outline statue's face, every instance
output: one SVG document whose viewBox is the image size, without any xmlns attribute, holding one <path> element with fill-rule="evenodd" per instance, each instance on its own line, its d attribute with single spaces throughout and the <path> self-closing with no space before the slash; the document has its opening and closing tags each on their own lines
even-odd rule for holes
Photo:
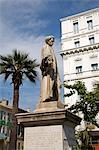
<svg viewBox="0 0 99 150">
<path fill-rule="evenodd" d="M 52 38 L 48 40 L 47 43 L 49 46 L 53 46 L 54 42 L 54 38 Z"/>
</svg>

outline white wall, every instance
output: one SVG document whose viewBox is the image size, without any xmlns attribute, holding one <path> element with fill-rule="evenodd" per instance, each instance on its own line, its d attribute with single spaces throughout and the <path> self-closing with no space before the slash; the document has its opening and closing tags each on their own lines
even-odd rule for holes
<svg viewBox="0 0 99 150">
<path fill-rule="evenodd" d="M 61 54 L 63 53 L 72 51 L 87 48 L 96 45 L 96 46 L 99 45 L 99 7 L 98 9 L 94 9 L 87 12 L 82 13 L 62 19 L 61 22 L 61 41 L 62 45 L 61 50 Z M 97 71 L 92 71 L 91 63 L 92 64 L 98 63 L 98 68 L 99 66 L 99 49 L 92 49 L 94 50 L 89 50 L 85 52 L 74 53 L 74 54 L 63 55 L 63 59 L 64 75 L 64 80 L 65 80 L 69 83 L 67 84 L 72 84 L 76 81 L 80 80 L 84 81 L 88 91 L 91 91 L 93 87 L 93 83 L 99 81 L 99 67 Z M 72 104 L 76 103 L 76 101 L 78 98 L 76 92 L 76 94 L 69 98 L 65 98 L 65 103 L 69 108 Z M 75 22 L 78 21 L 79 27 L 79 32 L 75 34 L 73 30 L 73 22 Z M 89 30 L 88 27 L 87 21 L 92 19 L 93 21 L 93 29 Z M 92 45 L 90 45 L 89 38 L 89 37 L 93 35 L 95 39 L 95 43 Z M 79 48 L 75 48 L 74 41 L 77 39 L 79 39 L 80 43 L 80 47 Z M 76 71 L 76 67 L 78 66 L 82 66 L 82 73 L 77 74 Z M 65 88 L 64 93 L 68 92 Z"/>
<path fill-rule="evenodd" d="M 83 46 L 91 44 L 89 42 L 89 37 L 90 35 L 94 35 L 95 39 L 95 43 L 99 43 L 99 9 L 96 10 L 98 11 L 93 11 L 86 14 L 83 14 L 83 13 L 74 17 L 70 17 L 70 18 L 68 17 L 67 19 L 63 19 L 63 21 L 61 21 L 61 35 L 62 49 L 61 49 L 62 51 L 70 49 L 75 48 L 74 45 L 74 41 L 75 39 L 79 39 L 80 41 L 80 46 Z M 79 33 L 77 33 L 75 34 L 73 30 L 73 22 L 75 22 L 78 21 Z M 93 21 L 93 28 L 92 30 L 88 30 L 88 26 L 87 21 L 89 20 L 92 19 Z"/>
<path fill-rule="evenodd" d="M 76 81 L 81 80 L 85 83 L 86 86 L 88 91 L 91 91 L 93 87 L 93 84 L 97 82 L 98 80 L 99 82 L 99 70 L 93 71 L 92 72 L 91 64 L 93 64 L 98 63 L 99 65 L 99 52 L 96 50 L 88 52 L 77 54 L 79 55 L 72 55 L 68 57 L 65 57 L 64 55 L 63 67 L 64 65 L 64 80 L 68 82 L 68 84 L 72 84 Z M 69 98 L 65 98 L 65 104 L 70 106 L 75 103 L 76 103 L 77 98 L 78 99 L 77 95 L 78 94 L 74 95 Z M 78 66 L 82 66 L 82 71 L 83 71 L 82 73 L 78 73 L 77 75 L 76 71 L 76 67 Z M 66 91 L 65 89 L 65 94 L 66 92 L 68 93 L 67 89 Z"/>
</svg>

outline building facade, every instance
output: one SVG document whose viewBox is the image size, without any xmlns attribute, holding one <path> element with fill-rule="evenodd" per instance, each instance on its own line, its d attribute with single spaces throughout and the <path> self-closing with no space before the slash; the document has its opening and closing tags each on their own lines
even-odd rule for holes
<svg viewBox="0 0 99 150">
<path fill-rule="evenodd" d="M 0 150 L 9 150 L 10 135 L 12 126 L 12 107 L 8 102 L 8 101 L 4 99 L 0 101 Z M 17 128 L 17 150 L 23 150 L 23 127 L 18 125 Z M 19 113 L 25 112 L 27 112 L 21 109 L 19 109 Z"/>
<path fill-rule="evenodd" d="M 60 52 L 63 59 L 64 77 L 64 81 L 68 82 L 66 83 L 72 85 L 77 81 L 83 81 L 88 91 L 90 91 L 93 89 L 93 85 L 96 83 L 99 83 L 99 8 L 95 8 L 97 9 L 94 9 L 84 12 L 68 17 L 61 19 L 61 52 Z M 65 102 L 66 108 L 68 108 L 74 104 L 78 101 L 79 101 L 79 97 L 76 92 L 73 96 L 67 97 L 65 98 Z M 99 129 L 97 128 L 96 130 L 91 132 L 92 140 L 93 147 L 96 149 L 99 148 Z M 81 127 L 80 125 L 77 130 L 82 130 L 85 128 L 85 124 L 83 120 L 82 121 Z M 70 93 L 68 89 L 64 89 L 64 94 Z M 83 118 L 83 114 L 79 113 L 78 115 Z"/>
<path fill-rule="evenodd" d="M 7 100 L 3 100 L 1 101 L 0 102 L 0 150 L 6 149 L 7 150 L 8 148 L 9 143 L 10 139 L 10 134 L 12 123 L 11 124 L 12 120 L 11 122 L 12 112 L 12 108 L 9 104 L 8 106 L 8 101 Z M 7 142 L 4 142 L 5 141 Z"/>
<path fill-rule="evenodd" d="M 77 81 L 80 80 L 84 82 L 86 87 L 88 91 L 91 91 L 93 87 L 93 85 L 99 81 L 99 8 L 95 8 L 97 9 L 94 9 L 84 12 L 68 17 L 61 19 L 61 56 L 63 57 L 64 77 L 64 81 L 65 81 L 69 84 L 74 84 L 76 80 Z M 76 94 L 68 98 L 67 96 L 65 99 L 65 103 L 67 107 L 70 107 L 71 105 L 76 103 L 76 101 L 78 98 L 77 94 Z M 65 89 L 64 93 L 68 93 L 68 90 Z"/>
</svg>

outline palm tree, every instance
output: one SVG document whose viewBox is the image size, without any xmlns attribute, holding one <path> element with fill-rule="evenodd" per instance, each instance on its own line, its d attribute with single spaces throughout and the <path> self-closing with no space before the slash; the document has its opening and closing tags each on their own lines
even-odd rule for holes
<svg viewBox="0 0 99 150">
<path fill-rule="evenodd" d="M 16 149 L 17 133 L 17 121 L 15 115 L 17 112 L 18 114 L 19 97 L 19 91 L 20 85 L 22 85 L 24 79 L 26 79 L 23 77 L 27 77 L 31 82 L 35 83 L 37 77 L 37 73 L 36 69 L 39 65 L 37 64 L 36 59 L 32 60 L 29 58 L 28 54 L 15 50 L 14 50 L 12 54 L 13 55 L 9 55 L 5 56 L 0 55 L 0 74 L 3 74 L 4 76 L 4 78 L 5 82 L 7 80 L 9 76 L 11 76 L 13 87 L 13 101 L 12 118 L 12 122 L 13 126 L 11 131 L 11 135 L 10 150 L 14 150 Z"/>
</svg>

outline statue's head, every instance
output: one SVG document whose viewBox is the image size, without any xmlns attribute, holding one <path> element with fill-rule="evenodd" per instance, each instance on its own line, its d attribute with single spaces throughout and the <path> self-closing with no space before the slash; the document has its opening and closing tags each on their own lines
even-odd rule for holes
<svg viewBox="0 0 99 150">
<path fill-rule="evenodd" d="M 53 35 L 49 35 L 51 36 L 47 36 L 45 39 L 45 41 L 49 46 L 53 46 L 54 42 L 55 39 Z"/>
</svg>

